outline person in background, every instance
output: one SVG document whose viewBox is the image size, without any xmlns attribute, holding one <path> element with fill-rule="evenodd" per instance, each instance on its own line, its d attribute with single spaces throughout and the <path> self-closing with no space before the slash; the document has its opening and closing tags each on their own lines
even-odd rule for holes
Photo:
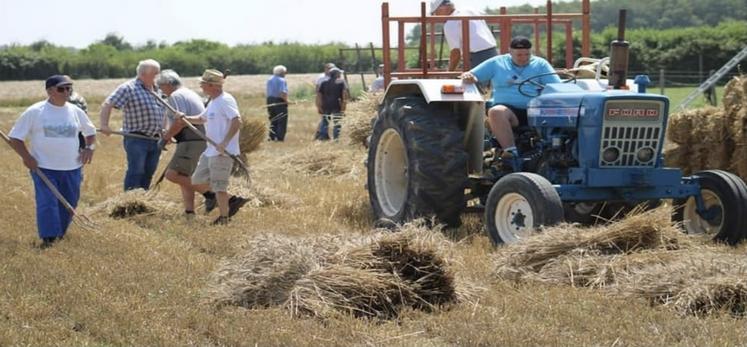
<svg viewBox="0 0 747 347">
<path fill-rule="evenodd" d="M 495 39 L 490 28 L 484 20 L 469 20 L 469 36 L 470 68 L 475 67 L 484 61 L 498 55 Z M 445 23 L 443 29 L 445 38 L 450 48 L 448 71 L 456 71 L 462 55 L 463 46 L 462 41 L 462 22 L 459 20 L 450 20 Z M 457 10 L 453 1 L 447 0 L 431 0 L 431 14 L 442 16 L 476 16 L 481 14 L 470 9 L 465 9 Z"/>
<path fill-rule="evenodd" d="M 35 191 L 37 230 L 42 242 L 41 247 L 46 248 L 63 238 L 72 220 L 72 216 L 37 174 L 37 169 L 50 179 L 52 184 L 72 206 L 76 208 L 80 195 L 80 188 L 82 180 L 82 165 L 91 163 L 95 146 L 96 129 L 83 110 L 67 102 L 72 92 L 73 80 L 64 75 L 53 75 L 46 79 L 45 84 L 48 99 L 36 103 L 25 110 L 16 121 L 9 134 L 11 146 L 22 159 L 24 164 L 30 171 Z M 79 146 L 78 133 L 84 133 L 86 145 L 82 150 Z M 26 145 L 26 139 L 30 147 L 30 153 Z"/>
<path fill-rule="evenodd" d="M 384 66 L 385 65 L 382 64 L 378 65 L 376 73 L 377 73 L 377 77 L 372 83 L 369 88 L 369 92 L 380 92 L 385 90 L 384 81 L 383 70 Z"/>
<path fill-rule="evenodd" d="M 509 53 L 495 57 L 484 62 L 460 76 L 465 83 L 492 82 L 492 105 L 488 111 L 488 122 L 491 131 L 504 151 L 503 157 L 511 157 L 518 158 L 519 153 L 515 145 L 512 127 L 528 126 L 527 107 L 531 98 L 521 93 L 518 88 L 520 82 L 530 77 L 542 74 L 549 74 L 535 80 L 541 84 L 559 83 L 560 79 L 555 73 L 554 68 L 545 59 L 531 55 L 532 43 L 525 37 L 518 36 L 511 41 Z"/>
<path fill-rule="evenodd" d="M 347 96 L 345 83 L 340 77 L 342 71 L 336 68 L 331 68 L 329 74 L 329 78 L 320 85 L 317 92 L 316 101 L 317 111 L 322 116 L 315 136 L 315 140 L 325 141 L 330 139 L 328 132 L 329 121 L 333 122 L 333 139 L 338 140 L 341 126 L 340 121 L 343 117 L 346 106 Z"/>
<path fill-rule="evenodd" d="M 328 79 L 329 79 L 329 72 L 332 68 L 336 68 L 336 64 L 329 62 L 331 63 L 328 63 L 324 64 L 324 72 L 317 76 L 317 77 L 314 81 L 315 91 L 317 91 L 322 82 L 323 82 Z"/>
<path fill-rule="evenodd" d="M 191 179 L 194 190 L 201 193 L 215 192 L 218 207 L 221 215 L 211 224 L 216 225 L 224 225 L 229 223 L 230 219 L 249 199 L 237 196 L 230 196 L 227 192 L 231 170 L 233 166 L 233 160 L 229 155 L 239 155 L 239 133 L 241 125 L 241 118 L 238 105 L 234 97 L 222 89 L 225 79 L 224 74 L 217 70 L 209 69 L 204 71 L 200 81 L 200 86 L 204 94 L 210 97 L 210 101 L 202 114 L 186 116 L 182 111 L 176 116 L 194 124 L 205 124 L 206 136 L 218 145 L 216 146 L 208 143 L 207 149 L 202 153 Z"/>
<path fill-rule="evenodd" d="M 148 59 L 139 62 L 136 71 L 137 77 L 122 84 L 103 102 L 100 114 L 100 131 L 109 137 L 112 133 L 109 123 L 112 108 L 121 109 L 123 113 L 123 131 L 152 138 L 147 139 L 124 137 L 123 143 L 127 158 L 127 169 L 124 181 L 124 191 L 140 188 L 148 190 L 157 167 L 161 151 L 158 147 L 157 142 L 162 132 L 163 118 L 163 109 L 150 92 L 155 90 L 155 78 L 160 71 L 160 65 L 156 60 Z"/>
<path fill-rule="evenodd" d="M 269 133 L 270 141 L 284 141 L 287 128 L 288 116 L 288 87 L 285 78 L 287 71 L 286 67 L 282 65 L 278 65 L 273 68 L 273 75 L 266 81 L 266 100 L 270 123 L 270 129 Z"/>
<path fill-rule="evenodd" d="M 164 121 L 164 128 L 168 129 L 164 134 L 159 142 L 159 147 L 163 148 L 174 138 L 177 142 L 176 149 L 167 167 L 165 178 L 179 185 L 181 192 L 185 215 L 189 217 L 194 215 L 194 202 L 195 192 L 191 183 L 191 177 L 196 167 L 201 154 L 205 151 L 207 146 L 206 141 L 191 129 L 187 128 L 183 122 L 178 122 L 175 116 L 171 111 L 167 111 Z M 175 71 L 168 69 L 162 71 L 157 79 L 158 86 L 167 98 L 167 102 L 177 110 L 187 114 L 202 114 L 205 109 L 201 97 L 193 91 L 183 86 L 180 77 Z M 214 193 L 208 191 L 205 196 L 205 205 L 208 212 L 214 208 L 216 202 Z M 201 124 L 195 126 L 197 130 L 204 134 L 206 129 Z"/>
</svg>

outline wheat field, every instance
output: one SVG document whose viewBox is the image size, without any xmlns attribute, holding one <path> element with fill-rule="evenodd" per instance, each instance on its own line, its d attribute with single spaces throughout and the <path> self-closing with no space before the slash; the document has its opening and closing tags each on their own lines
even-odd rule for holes
<svg viewBox="0 0 747 347">
<path fill-rule="evenodd" d="M 0 196 L 0 346 L 19 345 L 107 346 L 115 345 L 180 346 L 184 345 L 249 346 L 388 345 L 409 346 L 479 345 L 488 346 L 544 345 L 549 346 L 735 346 L 747 343 L 746 320 L 725 313 L 700 317 L 679 314 L 641 299 L 622 298 L 599 290 L 545 284 L 517 283 L 497 279 L 491 258 L 502 251 L 491 246 L 478 215 L 467 215 L 461 228 L 444 232 L 458 258 L 453 269 L 479 291 L 472 301 L 430 311 L 406 309 L 394 319 L 363 319 L 344 315 L 331 319 L 297 317 L 280 307 L 250 309 L 232 306 L 217 308 L 206 303 L 205 292 L 211 275 L 223 261 L 247 251 L 247 241 L 259 235 L 308 238 L 317 235 L 365 236 L 372 232 L 372 218 L 365 186 L 364 148 L 346 142 L 317 144 L 311 140 L 318 120 L 313 103 L 300 92 L 312 82 L 314 75 L 289 75 L 291 94 L 298 102 L 291 105 L 286 143 L 264 142 L 259 149 L 248 156 L 256 202 L 245 205 L 228 226 L 209 227 L 217 212 L 188 221 L 181 216 L 180 194 L 175 184 L 164 182 L 154 199 L 162 209 L 157 212 L 124 219 L 113 219 L 95 210 L 104 202 L 121 195 L 125 161 L 121 138 L 100 136 L 93 164 L 86 167 L 79 210 L 92 216 L 99 228 L 91 232 L 72 226 L 66 238 L 51 248 L 41 251 L 36 233 L 32 182 L 18 157 L 7 145 L 0 149 L 0 170 L 4 189 Z M 42 81 L 0 83 L 0 128 L 7 132 L 27 104 L 43 99 Z M 265 76 L 231 76 L 225 88 L 237 97 L 243 118 L 267 120 L 263 97 Z M 74 87 L 89 100 L 89 114 L 96 125 L 101 101 L 121 80 L 78 81 Z M 334 169 L 307 164 L 312 156 Z M 173 150 L 164 152 L 159 170 L 166 164 Z M 112 123 L 121 122 L 121 114 L 115 111 Z M 187 86 L 196 87 L 195 79 L 187 79 Z M 744 245 L 734 252 L 744 254 Z"/>
</svg>

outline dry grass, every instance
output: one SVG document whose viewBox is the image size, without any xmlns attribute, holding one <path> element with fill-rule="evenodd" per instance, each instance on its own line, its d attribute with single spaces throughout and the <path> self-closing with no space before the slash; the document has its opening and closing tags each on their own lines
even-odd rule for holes
<svg viewBox="0 0 747 347">
<path fill-rule="evenodd" d="M 379 105 L 382 101 L 383 93 L 363 93 L 359 100 L 351 105 L 348 109 L 345 116 L 342 121 L 343 132 L 348 135 L 349 140 L 351 144 L 367 146 L 368 137 L 372 134 L 372 123 L 377 114 Z"/>
<path fill-rule="evenodd" d="M 316 148 L 311 140 L 319 117 L 309 103 L 291 104 L 288 135 L 284 143 L 266 142 L 247 157 L 252 169 L 253 186 L 232 185 L 231 189 L 256 194 L 255 203 L 246 205 L 226 228 L 208 226 L 218 212 L 191 221 L 182 219 L 178 187 L 165 181 L 156 199 L 171 203 L 176 209 L 112 220 L 104 211 L 91 217 L 101 226 L 99 232 L 87 232 L 73 227 L 62 242 L 49 250 L 37 249 L 32 183 L 16 154 L 7 149 L 0 149 L 0 167 L 5 189 L 0 196 L 0 312 L 0 345 L 284 345 L 303 346 L 398 345 L 403 346 L 484 345 L 742 345 L 747 338 L 743 319 L 733 319 L 731 313 L 702 316 L 680 315 L 638 296 L 611 295 L 607 292 L 542 283 L 496 280 L 492 258 L 496 252 L 482 230 L 481 216 L 467 215 L 461 229 L 445 231 L 448 236 L 437 248 L 453 274 L 456 293 L 471 293 L 446 309 L 428 310 L 401 307 L 395 320 L 368 320 L 313 304 L 314 296 L 304 296 L 307 307 L 334 318 L 320 320 L 292 316 L 286 306 L 275 304 L 253 309 L 228 304 L 219 309 L 203 304 L 209 283 L 222 264 L 247 254 L 250 241 L 260 239 L 314 240 L 325 247 L 312 246 L 313 257 L 332 257 L 344 246 L 353 248 L 372 237 L 370 208 L 364 187 L 365 172 L 347 175 L 356 167 L 362 170 L 363 150 L 332 142 Z M 100 136 L 94 163 L 86 168 L 80 208 L 86 212 L 121 194 L 125 161 L 120 138 Z M 309 173 L 278 162 L 278 158 L 309 155 L 310 148 L 347 152 L 342 176 Z M 265 75 L 243 81 L 233 75 L 226 86 L 237 98 L 243 117 L 266 120 L 263 93 Z M 38 82 L 0 82 L 0 100 L 28 98 L 29 103 L 41 97 Z M 76 87 L 91 101 L 91 114 L 98 115 L 97 102 L 121 81 L 79 81 Z M 24 107 L 0 107 L 0 127 L 7 130 Z M 275 262 L 291 262 L 295 255 L 272 256 L 270 244 L 261 251 Z M 313 272 L 316 283 L 340 270 L 340 266 L 327 272 Z M 119 112 L 112 114 L 113 127 L 122 121 Z M 266 291 L 264 301 L 282 302 Z M 356 283 L 361 277 L 349 276 L 343 283 Z M 744 246 L 727 254 L 746 253 Z M 22 91 L 25 84 L 34 87 L 32 92 Z M 165 151 L 162 167 L 172 154 Z M 299 84 L 313 76 L 298 76 Z M 334 296 L 336 286 L 323 294 Z M 291 93 L 297 84 L 291 75 Z M 251 277 L 263 274 L 246 271 Z"/>
</svg>

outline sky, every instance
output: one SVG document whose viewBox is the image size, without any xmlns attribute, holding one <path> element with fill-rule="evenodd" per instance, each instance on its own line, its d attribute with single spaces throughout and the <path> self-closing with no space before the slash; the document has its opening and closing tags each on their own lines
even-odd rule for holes
<svg viewBox="0 0 747 347">
<path fill-rule="evenodd" d="M 312 44 L 334 42 L 366 45 L 370 42 L 381 45 L 381 0 L 270 0 L 266 1 L 248 0 L 122 0 L 118 1 L 94 0 L 0 0 L 0 46 L 15 43 L 26 45 L 41 40 L 46 40 L 56 45 L 83 48 L 112 32 L 116 33 L 132 44 L 141 45 L 150 40 L 172 44 L 177 41 L 192 39 L 205 39 L 230 45 L 254 43 L 292 41 Z M 526 4 L 543 7 L 547 0 L 453 0 L 457 7 L 467 7 L 477 10 Z M 390 16 L 417 16 L 420 11 L 420 0 L 390 0 Z"/>
</svg>

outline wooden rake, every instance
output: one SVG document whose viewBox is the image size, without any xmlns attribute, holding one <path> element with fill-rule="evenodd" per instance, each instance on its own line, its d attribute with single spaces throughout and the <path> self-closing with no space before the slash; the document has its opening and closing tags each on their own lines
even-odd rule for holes
<svg viewBox="0 0 747 347">
<path fill-rule="evenodd" d="M 63 205 L 73 218 L 73 223 L 84 230 L 91 231 L 97 231 L 97 226 L 90 218 L 83 214 L 77 212 L 73 206 L 72 206 L 52 183 L 46 175 L 38 168 L 34 169 L 34 171 L 40 178 L 58 200 Z M 0 135 L 12 149 L 11 140 L 4 132 L 0 131 Z"/>
<path fill-rule="evenodd" d="M 250 179 L 250 172 L 248 167 L 239 156 L 224 152 L 224 154 L 228 155 L 239 167 L 244 174 L 247 180 Z M 218 144 L 201 132 L 192 124 L 188 121 L 185 120 L 186 125 L 197 135 L 204 140 L 215 147 L 219 148 Z M 153 90 L 148 90 L 151 94 L 160 104 L 168 109 L 176 115 L 180 113 L 173 107 L 164 100 Z"/>
</svg>

